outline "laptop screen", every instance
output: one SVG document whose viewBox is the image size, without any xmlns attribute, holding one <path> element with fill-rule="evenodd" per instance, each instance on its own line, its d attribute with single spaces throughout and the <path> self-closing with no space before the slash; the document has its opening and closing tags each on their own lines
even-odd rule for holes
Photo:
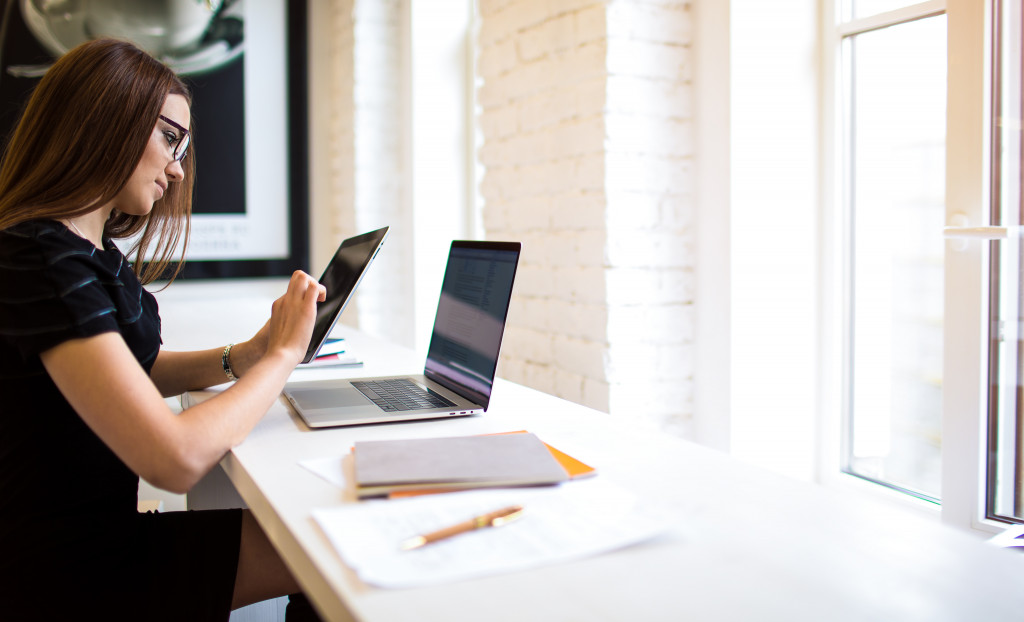
<svg viewBox="0 0 1024 622">
<path fill-rule="evenodd" d="M 507 242 L 477 242 L 457 241 L 452 244 L 446 269 L 426 363 L 425 374 L 428 378 L 480 404 L 486 409 L 491 392 L 520 250 L 520 244 Z"/>
</svg>

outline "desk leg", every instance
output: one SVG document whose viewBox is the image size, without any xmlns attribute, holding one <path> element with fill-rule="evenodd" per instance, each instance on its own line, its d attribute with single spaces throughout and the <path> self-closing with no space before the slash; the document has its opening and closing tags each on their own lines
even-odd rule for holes
<svg viewBox="0 0 1024 622">
<path fill-rule="evenodd" d="M 187 509 L 195 510 L 243 508 L 247 507 L 221 466 L 218 464 L 187 493 Z"/>
</svg>

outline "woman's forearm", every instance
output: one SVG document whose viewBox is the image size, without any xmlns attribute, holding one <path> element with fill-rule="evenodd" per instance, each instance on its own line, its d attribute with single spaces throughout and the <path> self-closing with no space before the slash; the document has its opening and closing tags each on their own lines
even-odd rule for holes
<svg viewBox="0 0 1024 622">
<path fill-rule="evenodd" d="M 151 371 L 151 377 L 161 394 L 167 397 L 179 395 L 190 390 L 197 390 L 228 382 L 221 363 L 222 348 L 201 351 L 179 352 L 161 350 Z"/>
<path fill-rule="evenodd" d="M 151 378 L 164 397 L 173 397 L 191 390 L 198 390 L 221 384 L 230 381 L 223 368 L 224 347 L 206 350 L 182 352 L 161 350 L 151 372 Z M 258 347 L 249 341 L 232 345 L 228 361 L 234 375 L 239 378 L 243 376 L 259 361 L 263 354 Z"/>
<path fill-rule="evenodd" d="M 201 476 L 232 448 L 242 442 L 280 395 L 280 391 L 294 368 L 294 361 L 280 353 L 272 353 L 265 356 L 234 384 L 213 397 L 182 412 L 178 417 L 186 434 L 195 436 L 183 439 L 185 447 L 192 447 L 196 450 L 185 462 L 192 462 L 193 468 L 187 470 Z M 211 439 L 216 439 L 220 442 L 211 443 Z"/>
</svg>

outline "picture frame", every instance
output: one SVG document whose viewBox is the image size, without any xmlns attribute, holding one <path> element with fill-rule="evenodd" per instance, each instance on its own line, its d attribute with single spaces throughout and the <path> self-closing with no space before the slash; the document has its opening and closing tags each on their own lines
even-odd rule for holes
<svg viewBox="0 0 1024 622">
<path fill-rule="evenodd" d="M 196 179 L 189 245 L 180 279 L 209 279 L 289 276 L 295 269 L 309 270 L 309 228 L 307 32 L 308 0 L 223 0 L 207 3 L 177 0 L 133 3 L 116 2 L 93 3 L 73 14 L 45 15 L 46 4 L 27 0 L 6 0 L 0 33 L 0 134 L 8 136 L 28 95 L 48 65 L 86 31 L 100 30 L 94 23 L 114 24 L 102 34 L 133 40 L 175 69 L 193 91 L 192 117 L 193 147 L 188 157 L 196 157 Z M 161 6 L 164 13 L 174 3 L 192 12 L 196 5 L 215 12 L 200 40 L 185 51 L 154 51 L 160 42 L 138 40 L 129 33 L 116 31 L 117 25 L 147 19 L 146 6 Z M 114 18 L 98 14 L 102 5 L 119 8 Z"/>
</svg>

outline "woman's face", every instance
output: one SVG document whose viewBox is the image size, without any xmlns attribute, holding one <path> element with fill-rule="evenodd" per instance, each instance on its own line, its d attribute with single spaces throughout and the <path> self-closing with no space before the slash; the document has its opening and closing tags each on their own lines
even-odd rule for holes
<svg viewBox="0 0 1024 622">
<path fill-rule="evenodd" d="M 184 174 L 181 164 L 173 156 L 174 149 L 182 137 L 182 131 L 164 120 L 158 118 L 141 159 L 125 187 L 115 196 L 111 206 L 123 213 L 131 215 L 142 216 L 149 214 L 155 202 L 164 196 L 169 184 L 182 181 Z M 171 94 L 166 98 L 160 114 L 185 129 L 189 129 L 190 109 L 184 96 Z"/>
</svg>

